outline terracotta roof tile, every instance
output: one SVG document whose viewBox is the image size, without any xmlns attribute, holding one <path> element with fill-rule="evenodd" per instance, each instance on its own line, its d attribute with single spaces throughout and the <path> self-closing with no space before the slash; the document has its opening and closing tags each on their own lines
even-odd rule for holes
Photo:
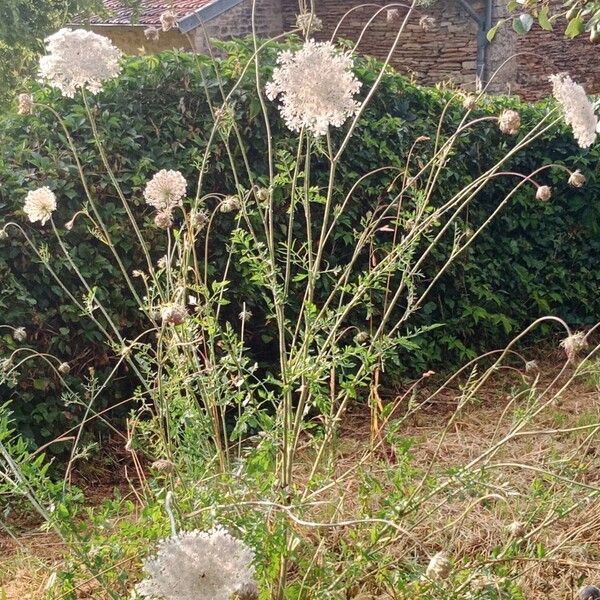
<svg viewBox="0 0 600 600">
<path fill-rule="evenodd" d="M 109 15 L 91 17 L 90 22 L 94 24 L 119 25 L 125 25 L 134 24 L 148 26 L 160 26 L 160 14 L 172 7 L 179 19 L 186 16 L 205 5 L 210 3 L 214 0 L 141 0 L 139 13 L 135 15 L 132 9 L 124 6 L 119 0 L 104 0 L 104 5 Z"/>
</svg>

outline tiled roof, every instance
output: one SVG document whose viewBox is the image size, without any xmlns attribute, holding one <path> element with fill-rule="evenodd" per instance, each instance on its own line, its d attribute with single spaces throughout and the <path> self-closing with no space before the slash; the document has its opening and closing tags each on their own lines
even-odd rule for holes
<svg viewBox="0 0 600 600">
<path fill-rule="evenodd" d="M 167 10 L 172 9 L 176 14 L 178 18 L 184 17 L 204 6 L 211 3 L 214 0 L 141 0 L 139 12 L 136 14 L 130 7 L 124 7 L 122 3 L 118 0 L 104 0 L 104 5 L 108 14 L 90 18 L 90 22 L 94 24 L 111 25 L 125 25 L 134 24 L 148 26 L 160 26 L 160 15 Z"/>
</svg>

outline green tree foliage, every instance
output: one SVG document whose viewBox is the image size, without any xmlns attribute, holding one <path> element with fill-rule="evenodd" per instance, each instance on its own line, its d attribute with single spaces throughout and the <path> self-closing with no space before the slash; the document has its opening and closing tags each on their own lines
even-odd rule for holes
<svg viewBox="0 0 600 600">
<path fill-rule="evenodd" d="M 600 250 L 600 205 L 594 201 L 600 191 L 598 171 L 599 147 L 581 152 L 568 129 L 557 128 L 548 132 L 523 154 L 513 157 L 505 170 L 528 173 L 543 163 L 557 162 L 585 173 L 589 183 L 582 189 L 569 188 L 565 172 L 545 172 L 540 183 L 553 186 L 553 198 L 545 204 L 535 200 L 535 188 L 525 186 L 452 268 L 441 278 L 411 328 L 444 324 L 417 339 L 418 344 L 397 361 L 396 375 L 450 365 L 483 350 L 501 347 L 509 337 L 541 315 L 558 314 L 576 328 L 587 325 L 600 313 L 598 254 Z M 141 195 L 147 180 L 161 168 L 181 170 L 190 183 L 198 178 L 197 166 L 213 124 L 204 93 L 208 91 L 218 105 L 221 89 L 209 58 L 174 52 L 125 60 L 123 74 L 93 100 L 93 109 L 112 164 L 157 259 L 165 253 L 165 232 L 156 228 Z M 29 117 L 10 112 L 0 119 L 0 220 L 17 220 L 50 257 L 61 278 L 79 299 L 84 292 L 49 231 L 28 225 L 21 209 L 27 191 L 45 184 L 58 194 L 57 224 L 67 223 L 82 206 L 83 191 L 63 134 L 51 112 L 40 107 Z M 26 327 L 31 345 L 70 362 L 74 381 L 85 376 L 94 386 L 94 376 L 109 368 L 114 351 L 103 346 L 99 332 L 77 310 L 16 234 L 0 243 L 0 311 L 3 323 Z M 450 90 L 419 88 L 391 70 L 386 73 L 375 101 L 369 106 L 340 168 L 337 194 L 345 194 L 358 175 L 387 164 L 401 167 L 414 139 L 422 137 L 413 152 L 414 161 L 425 161 L 431 156 L 437 124 L 446 102 L 450 102 L 441 135 L 454 131 L 465 113 L 462 103 Z M 71 131 L 99 206 L 130 272 L 145 264 L 111 183 L 99 160 L 80 99 L 64 99 L 52 91 L 34 86 L 36 102 L 54 106 Z M 81 220 L 65 236 L 72 255 L 127 336 L 129 340 L 145 327 L 108 249 Z M 66 405 L 57 384 L 44 367 L 30 363 L 23 377 L 0 387 L 2 400 L 11 398 L 18 423 L 29 436 L 44 440 L 67 425 L 80 408 Z M 501 134 L 495 121 L 487 120 L 464 132 L 448 168 L 441 176 L 434 200 L 437 206 L 506 154 L 516 138 Z M 252 282 L 257 274 L 247 271 L 241 239 L 238 258 L 228 274 L 235 301 L 223 309 L 224 318 L 236 320 L 244 305 L 257 317 L 248 323 L 248 342 L 265 371 L 272 357 L 273 332 L 268 324 L 259 326 L 266 307 Z M 327 258 L 331 268 L 346 262 L 354 247 L 354 230 L 366 212 L 393 198 L 392 175 L 382 170 L 355 189 L 347 215 L 337 227 Z M 254 74 L 249 72 L 231 100 L 257 184 L 265 185 L 267 136 L 261 118 L 261 107 L 254 91 Z M 456 229 L 423 267 L 420 280 L 426 287 L 449 253 L 454 234 L 467 234 L 485 221 L 518 179 L 510 176 L 496 179 L 469 208 Z M 216 212 L 208 247 L 209 263 L 216 273 L 223 272 L 234 216 Z M 205 177 L 207 189 L 226 194 L 236 193 L 225 145 L 216 145 Z M 526 130 L 539 121 L 549 103 L 531 106 L 512 98 L 486 98 L 474 112 L 479 116 L 496 115 L 507 106 L 519 109 Z M 285 128 L 273 103 L 269 103 L 279 172 L 293 171 L 293 137 Z M 225 89 L 229 88 L 252 53 L 250 43 L 227 43 L 228 55 L 218 61 Z M 106 404 L 115 405 L 130 394 L 131 377 L 124 371 L 104 397 Z M 371 59 L 360 59 L 355 70 L 367 91 L 380 67 Z M 263 81 L 268 80 L 278 46 L 273 45 L 264 61 Z M 383 230 L 372 255 L 384 254 L 391 237 Z M 17 346 L 9 334 L 0 337 L 2 356 Z M 310 167 L 319 186 L 327 180 L 322 163 Z M 354 325 L 362 330 L 380 315 L 365 315 Z M 277 214 L 284 242 L 287 214 Z M 300 299 L 305 282 L 295 281 Z M 318 211 L 319 190 L 315 188 L 315 206 Z M 204 240 L 199 240 L 199 253 L 204 254 Z M 373 306 L 382 305 L 381 298 L 374 298 Z"/>
<path fill-rule="evenodd" d="M 565 0 L 561 5 L 547 0 L 510 0 L 507 9 L 515 15 L 511 19 L 514 30 L 518 33 L 524 34 L 528 32 L 536 22 L 545 30 L 552 31 L 557 24 L 563 24 L 565 35 L 569 38 L 574 38 L 584 34 L 588 35 L 591 42 L 596 43 L 600 41 L 600 2 L 596 0 Z M 491 42 L 499 27 L 506 23 L 506 18 L 498 22 L 488 33 L 488 38 Z"/>
<path fill-rule="evenodd" d="M 43 50 L 43 42 L 44 38 L 70 22 L 75 15 L 82 20 L 93 14 L 102 14 L 105 10 L 102 0 L 1 0 L 0 5 L 0 107 L 21 90 L 27 79 L 35 75 L 37 57 Z M 141 0 L 122 0 L 122 5 L 132 7 L 134 20 Z"/>
</svg>

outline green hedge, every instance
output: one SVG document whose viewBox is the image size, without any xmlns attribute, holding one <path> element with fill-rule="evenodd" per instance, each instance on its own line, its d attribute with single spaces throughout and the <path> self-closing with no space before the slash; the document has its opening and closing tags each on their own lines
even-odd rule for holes
<svg viewBox="0 0 600 600">
<path fill-rule="evenodd" d="M 399 359 L 396 372 L 445 368 L 480 351 L 497 347 L 535 318 L 552 312 L 577 327 L 592 323 L 600 314 L 598 257 L 600 253 L 598 147 L 585 152 L 578 149 L 569 130 L 556 130 L 547 134 L 510 163 L 510 169 L 528 173 L 543 163 L 558 162 L 583 171 L 590 181 L 581 191 L 568 187 L 564 172 L 546 172 L 542 180 L 555 188 L 551 202 L 536 202 L 532 188 L 525 187 L 471 248 L 437 284 L 435 291 L 411 325 L 445 324 L 420 339 L 420 348 Z M 93 100 L 96 117 L 120 183 L 135 208 L 157 259 L 164 253 L 164 232 L 156 229 L 140 195 L 148 178 L 160 168 L 177 168 L 192 182 L 212 124 L 205 97 L 206 90 L 217 99 L 220 90 L 208 59 L 180 53 L 166 53 L 159 56 L 127 58 L 122 76 Z M 0 323 L 27 327 L 29 345 L 71 361 L 73 383 L 92 368 L 99 377 L 113 361 L 96 328 L 74 308 L 49 275 L 25 247 L 21 238 L 15 234 L 0 243 Z M 20 209 L 27 190 L 48 184 L 60 199 L 56 222 L 67 222 L 85 198 L 63 134 L 49 111 L 40 109 L 34 116 L 4 114 L 0 120 L 0 220 L 17 220 L 40 243 L 46 243 L 62 279 L 82 296 L 81 287 L 61 256 L 49 228 L 29 227 Z M 346 190 L 365 171 L 386 164 L 400 166 L 416 136 L 434 134 L 442 108 L 452 93 L 443 90 L 421 88 L 389 70 L 384 77 L 379 93 L 365 114 L 340 168 L 339 190 Z M 81 101 L 62 98 L 49 89 L 35 89 L 36 101 L 51 105 L 63 116 L 79 150 L 101 210 L 130 271 L 145 265 L 123 210 L 98 159 Z M 10 399 L 21 430 L 42 442 L 78 421 L 79 407 L 65 406 L 56 382 L 40 362 L 23 369 L 18 382 L 0 388 L 1 400 Z M 109 252 L 111 251 L 79 225 L 66 237 L 74 257 L 129 336 L 144 326 Z M 437 189 L 436 203 L 443 201 L 504 155 L 515 139 L 502 135 L 492 122 L 484 122 L 463 135 Z M 265 132 L 251 72 L 234 97 L 236 115 L 254 172 L 261 178 L 266 172 Z M 352 231 L 366 210 L 385 200 L 389 174 L 372 176 L 354 195 L 348 216 L 340 223 L 331 246 L 329 260 L 342 262 L 353 247 Z M 228 315 L 237 315 L 244 300 L 254 315 L 250 341 L 259 359 L 269 360 L 270 328 L 261 323 L 262 303 L 248 276 L 236 269 L 231 275 L 234 298 Z M 486 218 L 517 180 L 505 177 L 483 190 L 460 225 L 474 228 Z M 209 189 L 231 194 L 235 189 L 223 144 L 215 146 L 206 180 Z M 548 105 L 521 105 L 517 99 L 494 98 L 476 110 L 495 115 L 505 106 L 518 106 L 526 130 L 538 121 Z M 233 217 L 220 214 L 209 260 L 217 274 L 222 267 Z M 247 42 L 228 43 L 229 58 L 219 60 L 227 89 L 250 51 Z M 271 118 L 279 161 L 284 162 L 295 141 L 270 103 Z M 130 395 L 132 382 L 124 371 L 104 397 L 108 406 Z M 380 65 L 371 59 L 360 59 L 355 69 L 367 90 Z M 447 253 L 448 244 L 438 249 L 425 268 L 421 280 L 425 285 Z M 449 109 L 444 128 L 452 132 L 465 112 L 458 100 Z M 16 347 L 10 335 L 0 329 L 0 357 Z M 269 48 L 262 76 L 267 80 L 278 47 Z M 431 141 L 417 146 L 423 159 L 431 152 Z M 326 175 L 316 159 L 312 171 L 325 181 Z"/>
</svg>

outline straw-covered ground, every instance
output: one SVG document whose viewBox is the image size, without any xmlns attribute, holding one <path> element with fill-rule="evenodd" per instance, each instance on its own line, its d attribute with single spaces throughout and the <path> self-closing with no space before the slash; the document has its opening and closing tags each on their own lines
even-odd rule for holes
<svg viewBox="0 0 600 600">
<path fill-rule="evenodd" d="M 390 560 L 419 562 L 443 549 L 467 577 L 451 597 L 478 598 L 507 597 L 497 593 L 503 576 L 514 579 L 525 598 L 572 599 L 583 584 L 600 583 L 600 501 L 589 500 L 591 490 L 600 487 L 600 449 L 597 442 L 600 417 L 600 389 L 595 375 L 581 376 L 562 393 L 556 394 L 573 371 L 570 365 L 553 381 L 563 365 L 554 360 L 541 362 L 538 371 L 527 375 L 509 368 L 498 372 L 472 400 L 457 411 L 457 399 L 464 393 L 464 382 L 446 390 L 404 422 L 396 435 L 407 443 L 395 446 L 373 432 L 368 408 L 357 405 L 346 415 L 335 463 L 341 481 L 326 481 L 314 498 L 314 508 L 302 516 L 321 523 L 361 517 L 367 503 L 374 509 L 386 502 L 391 471 L 406 479 L 407 490 L 425 499 L 424 488 L 435 492 L 419 506 L 419 510 L 398 520 L 403 529 L 387 541 Z M 7 600 L 47 598 L 53 572 L 63 559 L 64 550 L 55 534 L 44 532 L 25 520 L 18 528 L 16 540 L 7 535 L 0 537 L 0 588 Z M 473 468 L 471 481 L 451 482 L 452 470 L 478 459 L 512 432 L 516 421 L 531 408 L 526 382 L 539 377 L 537 403 L 552 401 L 487 460 L 481 460 L 482 469 Z M 110 495 L 117 483 L 123 495 L 135 496 L 126 478 L 127 460 L 125 456 L 99 477 L 105 482 L 81 479 L 84 492 L 97 502 Z M 315 543 L 332 547 L 349 532 L 346 527 L 314 530 Z M 393 590 L 370 592 L 367 573 L 364 587 L 348 591 L 348 598 L 396 598 Z M 92 581 L 81 582 L 79 598 L 99 598 Z M 359 480 L 367 476 L 371 482 L 369 498 L 361 497 Z M 420 389 L 410 402 L 418 402 L 435 388 L 432 377 L 431 389 Z M 398 405 L 398 413 L 405 412 L 407 399 Z M 551 381 L 552 385 L 540 401 L 539 395 Z"/>
</svg>

